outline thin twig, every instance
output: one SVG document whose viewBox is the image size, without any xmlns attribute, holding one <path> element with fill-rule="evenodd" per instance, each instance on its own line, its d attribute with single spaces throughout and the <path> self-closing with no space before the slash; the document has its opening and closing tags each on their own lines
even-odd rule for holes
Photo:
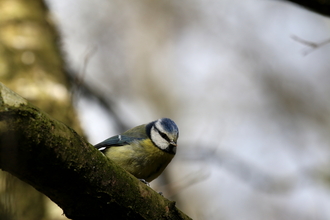
<svg viewBox="0 0 330 220">
<path fill-rule="evenodd" d="M 86 54 L 84 56 L 84 60 L 83 65 L 81 71 L 78 71 L 80 72 L 73 75 L 72 74 L 73 79 L 72 92 L 72 97 L 76 96 L 77 97 L 79 96 L 80 87 L 83 85 L 84 85 L 84 79 L 87 71 L 86 70 L 90 60 L 92 56 L 97 51 L 97 47 L 95 46 L 91 47 L 86 50 Z M 75 99 L 77 100 L 77 98 Z"/>
<path fill-rule="evenodd" d="M 303 55 L 307 55 L 317 49 L 329 43 L 330 43 L 330 39 L 328 39 L 322 42 L 318 43 L 313 42 L 305 40 L 295 35 L 292 35 L 291 38 L 296 41 L 309 47 L 310 47 L 310 48 L 304 51 L 303 54 Z"/>
</svg>

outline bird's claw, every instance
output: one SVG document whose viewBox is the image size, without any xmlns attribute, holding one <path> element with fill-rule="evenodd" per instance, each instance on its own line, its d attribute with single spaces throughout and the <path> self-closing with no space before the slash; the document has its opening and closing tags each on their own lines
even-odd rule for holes
<svg viewBox="0 0 330 220">
<path fill-rule="evenodd" d="M 143 179 L 138 179 L 145 184 L 150 187 L 149 181 L 148 183 L 147 181 Z"/>
</svg>

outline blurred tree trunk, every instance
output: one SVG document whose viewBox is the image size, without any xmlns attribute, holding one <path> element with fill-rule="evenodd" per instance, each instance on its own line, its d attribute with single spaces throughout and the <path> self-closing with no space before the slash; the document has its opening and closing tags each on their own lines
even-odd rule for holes
<svg viewBox="0 0 330 220">
<path fill-rule="evenodd" d="M 0 0 L 0 81 L 7 85 L 11 89 L 19 93 L 35 105 L 55 118 L 63 122 L 73 128 L 81 134 L 82 132 L 72 105 L 69 80 L 64 70 L 64 65 L 58 45 L 59 38 L 51 22 L 49 11 L 42 0 Z M 5 172 L 0 172 L 0 219 L 14 219 L 27 220 L 32 219 L 36 220 L 45 218 L 45 197 L 29 185 L 21 181 Z"/>
</svg>

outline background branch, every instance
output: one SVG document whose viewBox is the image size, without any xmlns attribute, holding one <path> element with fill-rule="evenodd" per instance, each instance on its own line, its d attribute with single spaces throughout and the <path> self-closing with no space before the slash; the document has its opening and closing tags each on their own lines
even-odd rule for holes
<svg viewBox="0 0 330 220">
<path fill-rule="evenodd" d="M 329 17 L 330 15 L 330 1 L 328 0 L 288 0 L 286 1 L 292 2 L 301 6 L 307 9 L 315 12 Z"/>
</svg>

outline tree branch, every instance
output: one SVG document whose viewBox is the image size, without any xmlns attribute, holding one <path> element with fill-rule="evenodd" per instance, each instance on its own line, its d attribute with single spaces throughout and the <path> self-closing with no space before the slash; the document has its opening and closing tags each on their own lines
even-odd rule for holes
<svg viewBox="0 0 330 220">
<path fill-rule="evenodd" d="M 63 209 L 66 216 L 73 219 L 191 219 L 175 207 L 175 203 L 166 199 L 106 158 L 73 130 L 62 123 L 53 119 L 35 107 L 0 83 L 0 168 L 18 177 L 49 197 Z"/>
<path fill-rule="evenodd" d="M 329 17 L 330 15 L 330 0 L 285 0 L 291 2 L 292 2 L 301 6 L 307 9 L 315 12 Z"/>
</svg>

